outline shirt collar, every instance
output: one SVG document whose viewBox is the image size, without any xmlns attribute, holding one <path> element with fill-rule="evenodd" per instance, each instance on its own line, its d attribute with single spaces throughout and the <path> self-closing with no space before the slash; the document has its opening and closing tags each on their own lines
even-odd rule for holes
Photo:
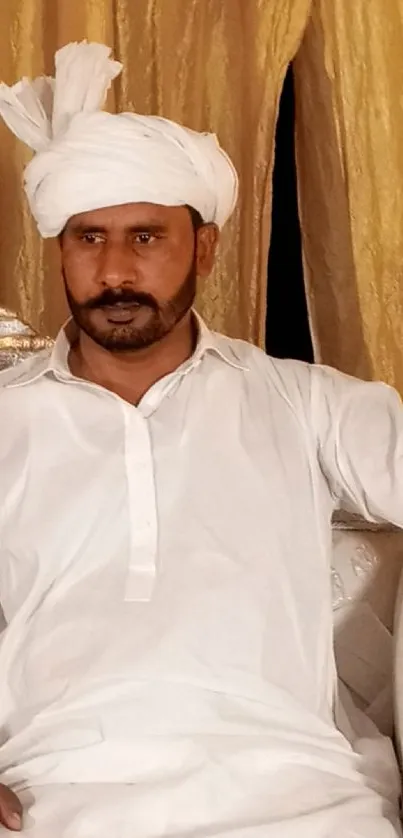
<svg viewBox="0 0 403 838">
<path fill-rule="evenodd" d="M 234 345 L 234 341 L 232 341 L 225 336 L 212 331 L 208 328 L 204 321 L 198 313 L 193 311 L 197 324 L 199 337 L 195 351 L 189 362 L 192 366 L 204 357 L 208 353 L 212 353 L 218 356 L 229 365 L 246 372 L 249 368 L 242 360 Z"/>
<path fill-rule="evenodd" d="M 59 332 L 50 355 L 46 352 L 42 353 L 35 357 L 33 363 L 18 373 L 18 368 L 10 381 L 5 383 L 6 388 L 21 386 L 31 383 L 46 375 L 52 374 L 61 381 L 66 381 L 75 379 L 68 366 L 68 356 L 72 339 L 75 333 L 74 322 L 70 318 Z M 248 371 L 248 367 L 241 359 L 233 342 L 224 336 L 209 330 L 204 321 L 196 311 L 194 311 L 199 333 L 199 337 L 195 351 L 191 358 L 179 370 L 187 372 L 196 367 L 202 361 L 206 354 L 212 353 L 216 355 L 229 365 L 243 371 Z"/>
</svg>

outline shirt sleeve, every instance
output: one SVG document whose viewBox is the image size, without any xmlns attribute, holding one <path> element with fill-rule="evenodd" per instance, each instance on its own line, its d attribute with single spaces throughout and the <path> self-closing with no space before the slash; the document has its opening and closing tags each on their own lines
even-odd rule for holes
<svg viewBox="0 0 403 838">
<path fill-rule="evenodd" d="M 319 463 L 334 498 L 336 506 L 358 514 L 373 522 L 386 521 L 403 528 L 403 408 L 401 400 L 396 391 L 384 384 L 363 382 L 324 367 L 312 367 L 311 408 L 311 421 L 317 443 Z"/>
</svg>

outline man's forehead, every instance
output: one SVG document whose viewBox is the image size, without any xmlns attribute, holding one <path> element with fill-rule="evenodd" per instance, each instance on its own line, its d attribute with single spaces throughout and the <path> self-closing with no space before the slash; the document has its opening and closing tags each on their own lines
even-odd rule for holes
<svg viewBox="0 0 403 838">
<path fill-rule="evenodd" d="M 140 203 L 135 202 L 127 204 L 107 207 L 88 211 L 72 216 L 67 223 L 67 229 L 71 228 L 92 227 L 98 225 L 104 227 L 130 227 L 145 224 L 167 226 L 184 222 L 189 219 L 189 212 L 185 206 L 168 206 L 150 203 Z"/>
</svg>

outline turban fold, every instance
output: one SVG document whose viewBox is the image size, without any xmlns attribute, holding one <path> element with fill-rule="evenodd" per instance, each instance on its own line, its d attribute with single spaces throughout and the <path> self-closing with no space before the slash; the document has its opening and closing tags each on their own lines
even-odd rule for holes
<svg viewBox="0 0 403 838">
<path fill-rule="evenodd" d="M 171 206 L 189 205 L 198 210 L 204 221 L 223 226 L 235 207 L 238 189 L 237 171 L 213 134 L 199 133 L 163 118 L 129 113 L 111 114 L 101 110 L 110 84 L 121 71 L 122 65 L 110 58 L 110 51 L 104 44 L 71 43 L 57 52 L 55 78 L 41 77 L 31 82 L 25 78 L 11 88 L 0 83 L 0 114 L 14 134 L 37 153 L 25 169 L 25 188 L 33 216 L 43 237 L 58 236 L 71 216 L 87 211 L 134 202 L 143 202 Z"/>
</svg>

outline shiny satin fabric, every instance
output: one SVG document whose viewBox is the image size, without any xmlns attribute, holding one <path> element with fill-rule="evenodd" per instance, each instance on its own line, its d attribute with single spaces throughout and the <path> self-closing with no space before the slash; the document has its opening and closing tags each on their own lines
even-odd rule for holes
<svg viewBox="0 0 403 838">
<path fill-rule="evenodd" d="M 32 328 L 18 319 L 15 314 L 0 306 L 0 371 L 6 367 L 13 366 L 33 354 L 47 348 L 51 347 L 53 343 L 52 339 L 44 338 L 36 334 Z"/>
<path fill-rule="evenodd" d="M 241 198 L 232 220 L 224 230 L 217 267 L 211 278 L 199 290 L 199 309 L 213 329 L 263 345 L 264 335 L 274 133 L 279 97 L 287 64 L 296 52 L 304 31 L 311 0 L 222 0 L 219 4 L 214 0 L 112 0 L 15 0 L 0 7 L 0 78 L 10 85 L 22 76 L 53 72 L 53 56 L 56 49 L 69 41 L 86 38 L 108 43 L 124 66 L 122 78 L 116 84 L 108 103 L 109 108 L 160 114 L 197 129 L 215 131 L 240 172 Z M 31 153 L 10 135 L 4 125 L 0 125 L 0 302 L 17 312 L 41 333 L 54 335 L 66 314 L 56 242 L 42 243 L 31 220 L 21 185 L 23 167 Z"/>
<path fill-rule="evenodd" d="M 295 63 L 298 172 L 306 281 L 317 360 L 336 366 L 347 372 L 368 378 L 380 378 L 395 386 L 403 393 L 403 295 L 402 272 L 403 236 L 403 114 L 401 106 L 403 83 L 402 45 L 403 37 L 403 3 L 399 0 L 319 0 L 313 0 L 311 18 Z"/>
</svg>

